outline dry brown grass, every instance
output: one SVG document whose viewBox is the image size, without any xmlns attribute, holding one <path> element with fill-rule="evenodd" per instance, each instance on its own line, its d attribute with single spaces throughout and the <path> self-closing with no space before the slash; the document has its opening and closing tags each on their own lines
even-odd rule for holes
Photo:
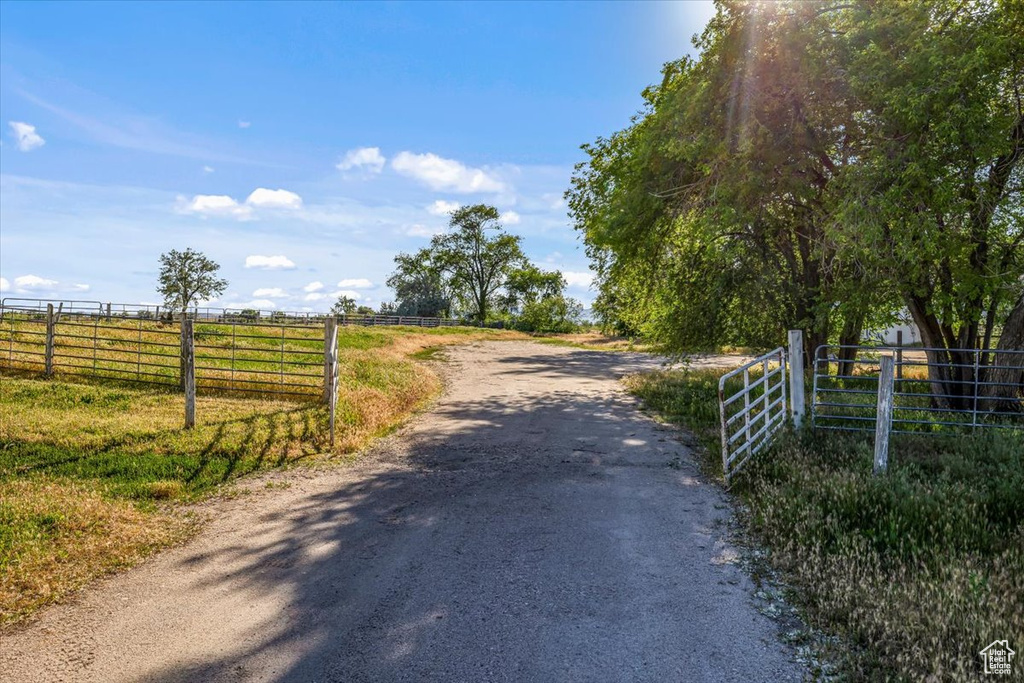
<svg viewBox="0 0 1024 683">
<path fill-rule="evenodd" d="M 18 535 L 4 536 L 0 563 L 0 626 L 6 626 L 30 614 L 40 607 L 60 600 L 98 576 L 135 564 L 155 550 L 186 537 L 193 524 L 183 515 L 152 511 L 144 512 L 127 502 L 108 499 L 87 485 L 68 481 L 23 480 L 0 482 L 0 522 Z"/>
</svg>

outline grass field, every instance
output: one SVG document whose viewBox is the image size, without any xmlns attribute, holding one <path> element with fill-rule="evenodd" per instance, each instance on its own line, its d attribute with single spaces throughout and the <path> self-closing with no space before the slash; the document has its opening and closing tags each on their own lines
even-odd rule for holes
<svg viewBox="0 0 1024 683">
<path fill-rule="evenodd" d="M 180 513 L 178 504 L 200 499 L 247 473 L 352 453 L 395 426 L 438 392 L 441 382 L 429 368 L 415 361 L 433 355 L 446 345 L 484 339 L 524 338 L 516 333 L 465 328 L 340 328 L 339 337 L 340 374 L 335 451 L 328 453 L 326 409 L 312 401 L 200 394 L 196 407 L 197 425 L 193 430 L 182 429 L 183 397 L 171 388 L 105 380 L 0 376 L 0 625 L 16 622 L 44 605 L 58 600 L 97 575 L 133 564 L 152 551 L 184 538 L 194 527 L 194 522 Z"/>
<path fill-rule="evenodd" d="M 735 480 L 732 490 L 742 500 L 742 521 L 752 537 L 767 549 L 769 561 L 791 589 L 791 597 L 812 627 L 842 636 L 845 646 L 832 653 L 846 680 L 962 681 L 980 679 L 978 652 L 996 638 L 1024 643 L 1024 439 L 1019 434 L 993 433 L 954 437 L 897 436 L 891 446 L 889 473 L 873 477 L 871 436 L 805 432 L 785 435 L 776 445 L 755 457 Z M 719 372 L 660 372 L 626 378 L 627 386 L 651 411 L 694 432 L 701 442 L 702 465 L 711 476 L 721 476 L 717 391 Z"/>
</svg>

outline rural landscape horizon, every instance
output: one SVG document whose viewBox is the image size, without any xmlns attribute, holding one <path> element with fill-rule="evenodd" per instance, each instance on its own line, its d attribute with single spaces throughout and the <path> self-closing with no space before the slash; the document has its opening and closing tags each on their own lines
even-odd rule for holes
<svg viewBox="0 0 1024 683">
<path fill-rule="evenodd" d="M 1024 0 L 745 0 L 621 2 L 3 2 L 0 12 L 0 682 L 175 683 L 407 681 L 705 683 L 932 683 L 1022 680 L 1024 649 Z"/>
<path fill-rule="evenodd" d="M 483 202 L 497 205 L 507 228 L 523 236 L 526 252 L 537 264 L 564 272 L 571 295 L 590 305 L 592 272 L 569 223 L 564 196 L 574 164 L 584 159 L 579 147 L 640 110 L 642 87 L 657 80 L 661 64 L 680 55 L 714 11 L 711 3 L 497 5 L 257 4 L 238 14 L 230 5 L 192 5 L 186 14 L 166 5 L 135 4 L 122 7 L 115 22 L 106 21 L 109 11 L 70 4 L 41 24 L 31 4 L 5 3 L 0 62 L 0 191 L 0 291 L 6 296 L 156 303 L 157 256 L 171 249 L 197 248 L 219 263 L 231 286 L 212 306 L 326 312 L 341 292 L 372 308 L 390 299 L 384 283 L 398 251 L 413 251 L 445 228 L 452 207 Z M 228 41 L 216 26 L 234 26 Z M 599 73 L 587 66 L 608 60 Z M 188 49 L 177 45 L 186 30 Z"/>
</svg>

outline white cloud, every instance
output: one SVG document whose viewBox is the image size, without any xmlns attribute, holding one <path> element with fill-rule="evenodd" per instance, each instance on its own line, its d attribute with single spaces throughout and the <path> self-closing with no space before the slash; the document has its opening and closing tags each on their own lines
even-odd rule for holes
<svg viewBox="0 0 1024 683">
<path fill-rule="evenodd" d="M 9 121 L 9 123 L 16 146 L 21 152 L 28 152 L 38 148 L 44 145 L 45 141 L 36 131 L 35 126 L 23 122 Z"/>
<path fill-rule="evenodd" d="M 228 216 L 243 219 L 249 219 L 252 215 L 252 207 L 241 205 L 232 197 L 225 195 L 194 195 L 190 201 L 179 197 L 179 204 L 185 212 L 198 214 L 202 216 Z"/>
<path fill-rule="evenodd" d="M 215 170 L 214 168 L 208 165 L 204 165 L 202 169 L 204 173 L 209 174 L 214 172 Z"/>
<path fill-rule="evenodd" d="M 233 303 L 225 307 L 232 309 L 272 309 L 276 308 L 276 304 L 272 300 L 260 298 L 262 299 L 256 299 L 246 302 Z"/>
<path fill-rule="evenodd" d="M 273 190 L 265 188 L 256 188 L 242 204 L 229 195 L 194 195 L 191 200 L 179 196 L 178 201 L 179 212 L 194 213 L 203 216 L 224 216 L 247 220 L 254 218 L 254 209 L 301 209 L 304 201 L 298 194 L 282 189 Z"/>
<path fill-rule="evenodd" d="M 404 229 L 406 235 L 416 237 L 425 237 L 430 238 L 445 231 L 441 228 L 433 228 L 420 224 L 412 224 Z"/>
<path fill-rule="evenodd" d="M 251 122 L 247 121 L 239 120 L 238 123 L 238 127 L 243 129 L 247 129 L 251 126 Z"/>
<path fill-rule="evenodd" d="M 500 180 L 483 169 L 468 167 L 458 161 L 444 158 L 432 153 L 420 154 L 404 151 L 398 154 L 391 162 L 392 168 L 399 173 L 412 178 L 435 190 L 441 191 L 446 190 L 463 193 L 490 192 L 503 192 L 507 188 Z"/>
<path fill-rule="evenodd" d="M 310 293 L 319 291 L 324 288 L 324 283 L 317 281 L 315 281 L 310 283 L 303 287 L 303 291 Z"/>
<path fill-rule="evenodd" d="M 504 224 L 509 225 L 515 225 L 521 223 L 521 216 L 517 212 L 513 211 L 506 211 L 501 214 L 501 219 Z"/>
<path fill-rule="evenodd" d="M 325 292 L 312 292 L 307 294 L 304 298 L 305 301 L 318 301 L 322 300 L 327 299 L 330 295 Z"/>
<path fill-rule="evenodd" d="M 252 296 L 259 298 L 289 298 L 289 294 L 284 290 L 280 288 L 275 287 L 273 288 L 260 288 L 253 291 Z"/>
<path fill-rule="evenodd" d="M 337 287 L 341 288 L 364 289 L 373 288 L 373 284 L 370 280 L 363 278 L 356 279 L 344 279 L 337 283 Z"/>
<path fill-rule="evenodd" d="M 270 269 L 294 269 L 296 266 L 294 262 L 282 255 L 267 256 L 261 255 L 248 255 L 245 260 L 245 268 Z"/>
<path fill-rule="evenodd" d="M 346 296 L 346 297 L 357 301 L 362 299 L 362 294 L 357 291 L 349 289 L 343 289 L 332 292 L 329 297 L 334 300 L 336 300 L 342 296 Z"/>
<path fill-rule="evenodd" d="M 569 271 L 562 271 L 562 274 L 569 286 L 583 288 L 589 287 L 593 281 L 593 274 L 589 272 Z"/>
<path fill-rule="evenodd" d="M 71 286 L 72 291 L 79 292 L 87 292 L 91 290 L 91 286 L 87 284 L 76 283 Z"/>
<path fill-rule="evenodd" d="M 10 290 L 11 287 L 9 282 L 5 277 L 0 277 L 0 292 L 4 292 Z"/>
<path fill-rule="evenodd" d="M 31 274 L 17 277 L 14 280 L 15 288 L 25 290 L 52 289 L 59 284 L 57 281 L 43 278 Z"/>
<path fill-rule="evenodd" d="M 427 212 L 436 216 L 447 216 L 454 211 L 460 208 L 461 205 L 457 202 L 441 200 L 436 200 L 426 208 Z"/>
<path fill-rule="evenodd" d="M 564 197 L 560 194 L 556 193 L 546 193 L 541 195 L 541 199 L 546 202 L 551 210 L 555 210 L 563 208 L 565 205 Z"/>
<path fill-rule="evenodd" d="M 272 190 L 265 188 L 258 188 L 250 194 L 246 200 L 246 204 L 257 207 L 297 209 L 302 207 L 303 202 L 301 197 L 297 194 L 283 189 Z"/>
<path fill-rule="evenodd" d="M 339 170 L 346 171 L 356 169 L 365 170 L 374 173 L 381 173 L 386 162 L 386 158 L 382 155 L 378 147 L 364 147 L 349 150 L 342 159 L 336 166 Z"/>
</svg>

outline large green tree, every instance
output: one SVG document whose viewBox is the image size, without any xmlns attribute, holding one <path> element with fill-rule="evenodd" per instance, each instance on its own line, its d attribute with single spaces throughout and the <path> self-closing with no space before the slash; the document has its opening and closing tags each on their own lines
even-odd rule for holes
<svg viewBox="0 0 1024 683">
<path fill-rule="evenodd" d="M 500 223 L 498 210 L 489 205 L 479 204 L 459 208 L 451 213 L 448 232 L 433 237 L 429 250 L 430 261 L 447 277 L 447 282 L 454 295 L 462 301 L 472 316 L 480 323 L 485 322 L 499 292 L 505 285 L 511 273 L 528 263 L 521 249 L 519 237 L 505 232 Z"/>
<path fill-rule="evenodd" d="M 412 254 L 399 253 L 394 259 L 396 268 L 385 283 L 395 292 L 395 312 L 400 315 L 431 317 L 447 316 L 451 314 L 453 296 L 446 276 L 432 248 L 424 248 Z"/>
<path fill-rule="evenodd" d="M 867 304 L 837 310 L 838 292 L 857 270 L 840 260 L 825 231 L 832 217 L 832 186 L 850 161 L 850 140 L 859 125 L 850 104 L 845 80 L 834 66 L 839 56 L 825 45 L 828 19 L 814 4 L 724 3 L 697 44 L 703 52 L 699 60 L 684 59 L 666 65 L 661 85 L 645 90 L 646 109 L 627 130 L 584 147 L 591 159 L 578 167 L 569 194 L 570 209 L 598 266 L 602 288 L 601 306 L 613 299 L 635 327 L 677 348 L 711 346 L 725 342 L 765 345 L 781 342 L 786 328 L 805 328 L 808 351 L 828 340 L 839 316 L 839 327 L 859 336 Z"/>
<path fill-rule="evenodd" d="M 184 312 L 192 305 L 201 300 L 214 298 L 224 292 L 228 284 L 227 280 L 217 277 L 220 266 L 200 252 L 188 248 L 183 251 L 171 250 L 160 256 L 160 268 L 157 291 L 164 299 L 165 305 L 173 310 Z"/>
<path fill-rule="evenodd" d="M 841 208 L 833 232 L 842 249 L 894 287 L 920 330 L 931 359 L 935 393 L 948 395 L 947 403 L 957 403 L 959 394 L 973 392 L 974 354 L 953 349 L 1020 349 L 1024 329 L 1024 210 L 1021 203 L 1024 178 L 1024 5 L 1017 0 L 968 2 L 939 0 L 915 3 L 855 3 L 838 15 L 834 29 L 847 51 L 847 77 L 857 102 L 863 132 L 855 142 L 857 163 L 850 168 L 838 199 Z M 1020 357 L 1003 354 L 1001 365 Z"/>
<path fill-rule="evenodd" d="M 600 293 L 594 309 L 624 326 L 682 349 L 732 342 L 765 345 L 781 342 L 786 328 L 804 328 L 809 351 L 826 340 L 856 343 L 864 326 L 884 324 L 906 307 L 946 370 L 936 370 L 936 393 L 956 393 L 955 385 L 973 376 L 966 356 L 943 348 L 1010 349 L 1022 335 L 1024 219 L 1022 212 L 1022 99 L 1024 14 L 1020 0 L 889 2 L 720 2 L 717 14 L 697 43 L 701 56 L 666 64 L 661 83 L 644 91 L 646 107 L 625 130 L 584 147 L 590 158 L 578 167 L 568 194 L 570 209 L 599 275 Z"/>
</svg>

